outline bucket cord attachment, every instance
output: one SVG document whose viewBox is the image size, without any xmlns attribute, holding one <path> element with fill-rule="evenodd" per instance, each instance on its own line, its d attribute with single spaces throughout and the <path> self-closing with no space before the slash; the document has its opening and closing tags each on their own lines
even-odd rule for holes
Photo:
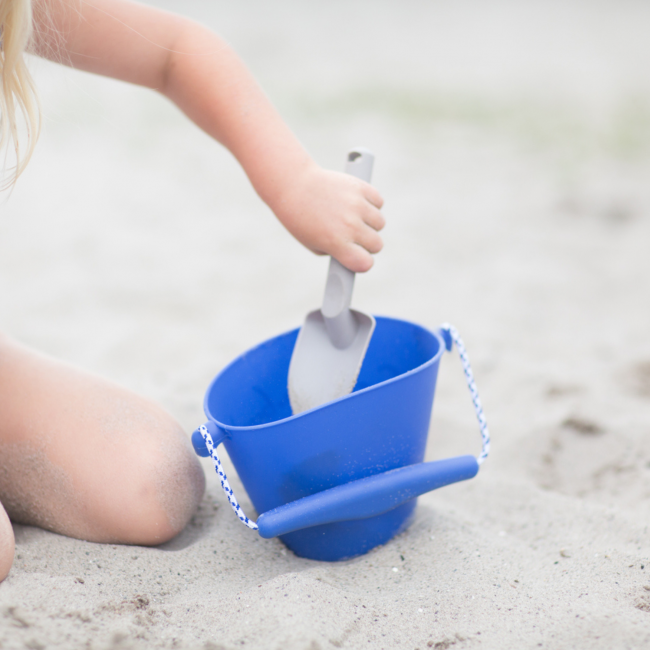
<svg viewBox="0 0 650 650">
<path fill-rule="evenodd" d="M 246 516 L 238 502 L 231 487 L 230 486 L 218 455 L 213 443 L 212 436 L 205 426 L 201 425 L 198 430 L 203 438 L 210 456 L 212 458 L 216 472 L 219 477 L 221 485 L 225 493 L 232 508 L 239 519 L 249 528 L 253 530 L 258 530 L 258 525 Z"/>
<path fill-rule="evenodd" d="M 489 455 L 490 447 L 490 436 L 486 419 L 484 415 L 482 407 L 470 364 L 464 345 L 457 330 L 450 323 L 446 323 L 441 326 L 443 333 L 447 333 L 456 345 L 466 378 L 467 383 L 472 399 L 482 439 L 482 449 L 481 454 L 476 458 L 479 465 L 483 463 Z"/>
</svg>

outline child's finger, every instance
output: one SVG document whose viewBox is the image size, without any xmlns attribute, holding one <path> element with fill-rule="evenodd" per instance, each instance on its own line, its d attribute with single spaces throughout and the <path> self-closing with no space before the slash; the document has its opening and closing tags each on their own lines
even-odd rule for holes
<svg viewBox="0 0 650 650">
<path fill-rule="evenodd" d="M 352 271 L 356 273 L 363 273 L 368 271 L 373 265 L 374 261 L 370 253 L 361 246 L 354 243 L 350 243 L 343 248 L 336 254 L 333 255 L 339 262 Z"/>
<path fill-rule="evenodd" d="M 368 226 L 372 228 L 376 231 L 379 231 L 383 229 L 385 225 L 385 219 L 379 210 L 375 208 L 371 208 L 364 212 L 363 220 Z"/>
<path fill-rule="evenodd" d="M 383 198 L 377 189 L 371 185 L 367 184 L 365 187 L 365 191 L 364 193 L 365 197 L 372 205 L 378 209 L 382 208 L 384 202 Z"/>
<path fill-rule="evenodd" d="M 358 232 L 355 238 L 355 243 L 362 247 L 370 253 L 375 254 L 381 251 L 383 247 L 383 241 L 377 231 L 370 227 L 365 227 Z"/>
</svg>

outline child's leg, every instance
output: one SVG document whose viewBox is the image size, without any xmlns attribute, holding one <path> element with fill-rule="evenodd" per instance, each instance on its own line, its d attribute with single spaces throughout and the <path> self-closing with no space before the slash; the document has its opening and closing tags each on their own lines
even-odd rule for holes
<svg viewBox="0 0 650 650">
<path fill-rule="evenodd" d="M 0 503 L 0 583 L 8 574 L 12 564 L 14 555 L 14 539 L 13 530 L 9 518 Z"/>
<path fill-rule="evenodd" d="M 13 521 L 35 525 L 63 534 L 98 542 L 118 542 L 138 544 L 157 544 L 169 539 L 182 530 L 195 510 L 204 492 L 204 476 L 187 437 L 176 421 L 158 406 L 109 382 L 37 353 L 5 337 L 0 337 L 0 499 Z"/>
</svg>

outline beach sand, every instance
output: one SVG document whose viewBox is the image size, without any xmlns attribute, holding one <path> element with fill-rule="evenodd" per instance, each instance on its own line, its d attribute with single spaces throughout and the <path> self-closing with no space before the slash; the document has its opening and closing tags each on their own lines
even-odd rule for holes
<svg viewBox="0 0 650 650">
<path fill-rule="evenodd" d="M 346 150 L 361 143 L 377 153 L 374 182 L 385 197 L 385 247 L 371 272 L 357 279 L 354 302 L 359 309 L 411 320 L 430 328 L 450 320 L 465 338 L 493 438 L 492 454 L 475 479 L 422 496 L 413 526 L 389 543 L 357 559 L 329 564 L 297 558 L 277 540 L 263 540 L 236 520 L 206 460 L 207 494 L 185 532 L 159 548 L 99 545 L 16 525 L 16 562 L 0 590 L 0 648 L 131 648 L 327 650 L 331 648 L 406 649 L 647 648 L 650 644 L 650 183 L 650 6 L 640 2 L 371 2 L 367 1 L 214 3 L 172 0 L 156 4 L 194 16 L 221 33 L 236 47 L 305 145 L 322 165 L 342 170 Z M 0 327 L 30 345 L 103 375 L 158 401 L 174 414 L 189 433 L 203 421 L 202 397 L 212 377 L 231 359 L 257 343 L 299 325 L 321 299 L 327 260 L 315 257 L 295 243 L 257 198 L 233 158 L 154 93 L 33 60 L 45 112 L 44 132 L 33 161 L 10 198 L 0 207 Z M 480 451 L 480 437 L 456 354 L 442 362 L 427 453 L 427 459 Z M 246 513 L 256 516 L 227 457 L 224 466 Z"/>
</svg>

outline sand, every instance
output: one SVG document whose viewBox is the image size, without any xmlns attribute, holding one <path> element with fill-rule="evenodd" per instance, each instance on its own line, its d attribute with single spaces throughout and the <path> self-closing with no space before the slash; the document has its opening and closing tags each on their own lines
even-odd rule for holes
<svg viewBox="0 0 650 650">
<path fill-rule="evenodd" d="M 465 338 L 493 437 L 492 454 L 476 479 L 422 496 L 413 525 L 398 538 L 360 558 L 330 565 L 297 558 L 277 540 L 263 540 L 236 521 L 207 461 L 208 491 L 194 519 L 180 536 L 159 548 L 98 545 L 16 525 L 16 558 L 9 578 L 0 585 L 0 648 L 362 649 L 644 648 L 650 644 L 650 307 L 650 75 L 649 7 L 644 2 L 344 2 L 170 2 L 158 4 L 190 14 L 221 32 L 237 48 L 308 148 L 322 165 L 341 170 L 346 149 L 363 143 L 377 153 L 375 181 L 386 199 L 385 247 L 371 272 L 357 281 L 354 303 L 359 309 L 408 319 L 432 328 L 450 320 Z M 228 361 L 258 342 L 296 326 L 320 301 L 326 264 L 297 246 L 254 195 L 233 159 L 154 93 L 34 61 L 47 120 L 34 162 L 0 211 L 0 328 L 46 352 L 102 374 L 165 405 L 190 432 L 203 421 L 202 396 L 210 380 Z M 442 365 L 426 458 L 479 452 L 479 436 L 458 359 L 449 355 Z M 255 514 L 227 458 L 229 478 L 247 514 Z"/>
</svg>

